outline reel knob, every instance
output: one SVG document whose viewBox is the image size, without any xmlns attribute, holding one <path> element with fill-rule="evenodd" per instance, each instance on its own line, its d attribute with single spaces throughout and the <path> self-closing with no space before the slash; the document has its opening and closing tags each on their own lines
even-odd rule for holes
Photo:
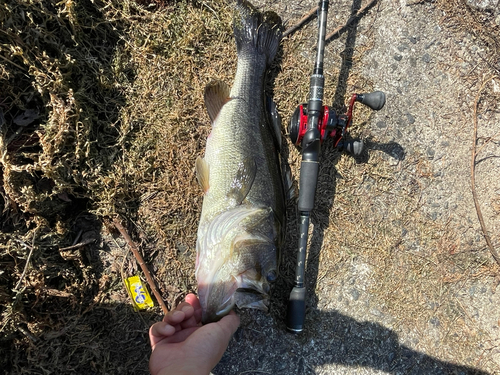
<svg viewBox="0 0 500 375">
<path fill-rule="evenodd" d="M 357 94 L 356 99 L 356 101 L 358 101 L 374 110 L 379 110 L 383 108 L 386 100 L 385 93 L 381 91 L 374 91 L 376 92 L 361 94 Z"/>
</svg>

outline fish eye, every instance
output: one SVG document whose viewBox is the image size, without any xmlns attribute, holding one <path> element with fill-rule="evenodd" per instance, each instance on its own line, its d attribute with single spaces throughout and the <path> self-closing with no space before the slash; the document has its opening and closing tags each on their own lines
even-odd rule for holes
<svg viewBox="0 0 500 375">
<path fill-rule="evenodd" d="M 277 277 L 277 273 L 276 270 L 271 270 L 267 273 L 266 277 L 267 281 L 271 283 L 276 281 Z"/>
</svg>

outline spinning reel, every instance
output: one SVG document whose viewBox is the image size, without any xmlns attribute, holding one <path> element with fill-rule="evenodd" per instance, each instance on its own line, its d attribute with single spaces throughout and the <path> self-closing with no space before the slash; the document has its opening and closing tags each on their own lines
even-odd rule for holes
<svg viewBox="0 0 500 375">
<path fill-rule="evenodd" d="M 363 150 L 363 142 L 360 140 L 347 140 L 344 138 L 352 121 L 352 113 L 355 102 L 360 102 L 374 110 L 378 110 L 382 109 L 385 103 L 385 94 L 379 90 L 374 92 L 365 94 L 353 94 L 351 98 L 347 113 L 337 115 L 335 111 L 327 106 L 323 106 L 321 113 L 318 119 L 318 130 L 320 134 L 320 140 L 322 144 L 328 138 L 332 138 L 334 146 L 341 150 L 344 150 L 353 155 L 357 156 L 361 154 Z M 303 103 L 297 107 L 292 116 L 289 127 L 289 133 L 291 140 L 297 147 L 301 147 L 303 138 L 307 130 L 308 116 L 308 103 Z"/>
</svg>

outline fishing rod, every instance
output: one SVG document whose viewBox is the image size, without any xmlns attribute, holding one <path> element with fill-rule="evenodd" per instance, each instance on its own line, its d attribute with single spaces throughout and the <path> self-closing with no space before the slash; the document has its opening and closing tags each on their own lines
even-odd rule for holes
<svg viewBox="0 0 500 375">
<path fill-rule="evenodd" d="M 385 94 L 381 91 L 365 94 L 353 94 L 350 103 L 347 113 L 338 115 L 331 109 L 323 104 L 324 83 L 323 64 L 329 0 L 321 0 L 318 6 L 318 34 L 317 53 L 314 68 L 310 79 L 309 102 L 298 106 L 293 115 L 290 123 L 289 132 L 292 142 L 301 149 L 302 158 L 300 172 L 298 209 L 299 217 L 299 235 L 297 259 L 294 286 L 290 294 L 287 310 L 286 326 L 290 332 L 299 333 L 303 330 L 306 306 L 305 267 L 309 225 L 311 213 L 314 207 L 315 196 L 319 167 L 319 156 L 322 142 L 327 138 L 333 138 L 334 146 L 353 155 L 361 155 L 363 148 L 363 141 L 348 140 L 346 136 L 348 127 L 352 121 L 352 113 L 355 102 L 360 102 L 375 110 L 381 109 L 385 103 Z"/>
</svg>

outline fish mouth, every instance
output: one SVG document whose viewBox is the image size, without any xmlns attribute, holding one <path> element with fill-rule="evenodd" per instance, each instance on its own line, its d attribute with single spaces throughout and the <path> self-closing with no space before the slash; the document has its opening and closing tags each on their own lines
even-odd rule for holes
<svg viewBox="0 0 500 375">
<path fill-rule="evenodd" d="M 225 282 L 207 283 L 209 284 L 201 283 L 198 286 L 198 290 L 199 298 L 202 309 L 202 323 L 205 324 L 218 321 L 224 316 L 228 314 L 235 305 L 234 295 L 238 287 L 237 282 L 233 277 L 231 281 Z"/>
<path fill-rule="evenodd" d="M 199 284 L 198 294 L 202 308 L 202 324 L 218 321 L 232 310 L 235 305 L 239 308 L 250 308 L 268 311 L 270 284 L 262 278 L 258 279 L 250 279 L 247 275 L 243 274 L 236 277 L 232 277 L 228 282 L 220 282 L 209 284 Z"/>
</svg>

